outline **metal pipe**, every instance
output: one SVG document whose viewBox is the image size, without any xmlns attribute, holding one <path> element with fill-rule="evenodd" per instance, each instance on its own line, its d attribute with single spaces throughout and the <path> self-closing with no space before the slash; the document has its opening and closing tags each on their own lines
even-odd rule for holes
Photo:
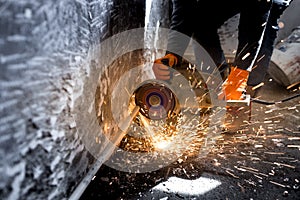
<svg viewBox="0 0 300 200">
<path fill-rule="evenodd" d="M 138 114 L 140 110 L 140 106 L 135 106 L 130 115 L 126 117 L 124 121 L 121 124 L 119 128 L 121 129 L 121 133 L 116 135 L 110 142 L 109 141 L 101 154 L 101 155 L 96 161 L 93 166 L 77 187 L 72 194 L 69 199 L 72 200 L 76 200 L 80 199 L 81 196 L 93 178 L 105 161 L 106 161 L 110 158 L 117 146 L 126 135 L 131 124 L 133 120 Z"/>
</svg>

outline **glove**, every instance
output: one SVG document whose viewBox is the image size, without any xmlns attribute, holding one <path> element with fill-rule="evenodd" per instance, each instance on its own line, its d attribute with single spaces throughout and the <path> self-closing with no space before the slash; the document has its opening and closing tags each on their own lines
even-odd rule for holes
<svg viewBox="0 0 300 200">
<path fill-rule="evenodd" d="M 167 54 L 167 55 L 161 58 L 154 61 L 154 65 L 153 65 L 152 69 L 154 73 L 156 78 L 160 80 L 168 80 L 171 78 L 171 74 L 169 68 L 169 67 L 173 67 L 177 64 L 178 60 L 176 56 L 172 54 Z"/>
<path fill-rule="evenodd" d="M 249 78 L 249 73 L 247 70 L 243 70 L 236 67 L 231 67 L 231 71 L 228 77 L 223 84 L 223 94 L 224 92 L 223 97 L 225 96 L 226 98 L 226 100 L 239 100 L 243 99 L 247 84 L 248 76 Z"/>
</svg>

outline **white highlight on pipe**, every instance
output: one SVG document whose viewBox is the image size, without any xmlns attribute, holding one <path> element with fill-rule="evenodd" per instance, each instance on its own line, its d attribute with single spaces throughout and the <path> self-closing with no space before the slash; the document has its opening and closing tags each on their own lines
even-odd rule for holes
<svg viewBox="0 0 300 200">
<path fill-rule="evenodd" d="M 148 27 L 148 25 L 150 21 L 150 16 L 152 1 L 154 0 L 146 0 L 146 4 L 145 19 L 145 27 Z"/>
</svg>

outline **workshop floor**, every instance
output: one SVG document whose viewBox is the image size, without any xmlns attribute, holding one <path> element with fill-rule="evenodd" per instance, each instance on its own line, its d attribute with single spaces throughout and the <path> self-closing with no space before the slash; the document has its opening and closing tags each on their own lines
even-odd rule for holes
<svg viewBox="0 0 300 200">
<path fill-rule="evenodd" d="M 222 137 L 208 155 L 203 159 L 194 158 L 188 159 L 184 162 L 177 162 L 160 170 L 149 173 L 138 174 L 121 172 L 105 166 L 102 166 L 80 199 L 159 199 L 163 200 L 170 199 L 299 199 L 300 193 L 300 99 L 297 98 L 290 101 L 278 104 L 268 106 L 254 103 L 252 105 L 252 118 L 247 131 L 243 133 L 233 134 L 223 134 Z M 273 81 L 270 77 L 266 77 L 265 85 L 261 89 L 258 94 L 260 99 L 271 101 L 276 101 L 300 92 L 297 88 L 287 90 Z"/>
</svg>

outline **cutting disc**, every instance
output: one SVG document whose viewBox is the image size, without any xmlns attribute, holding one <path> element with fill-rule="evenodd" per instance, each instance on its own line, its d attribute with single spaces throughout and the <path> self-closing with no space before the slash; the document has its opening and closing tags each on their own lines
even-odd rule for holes
<svg viewBox="0 0 300 200">
<path fill-rule="evenodd" d="M 140 112 L 142 114 L 146 117 L 153 120 L 158 120 L 163 119 L 171 115 L 171 114 L 175 109 L 177 102 L 176 97 L 172 91 L 167 87 L 163 84 L 156 82 L 148 82 L 139 87 L 134 93 L 135 95 L 135 102 L 138 107 L 139 105 L 141 109 Z"/>
</svg>

